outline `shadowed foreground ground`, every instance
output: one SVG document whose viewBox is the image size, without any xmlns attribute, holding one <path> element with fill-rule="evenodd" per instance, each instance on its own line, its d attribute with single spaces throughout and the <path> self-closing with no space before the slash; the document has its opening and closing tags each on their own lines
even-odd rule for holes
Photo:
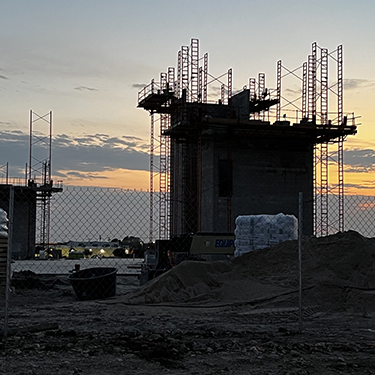
<svg viewBox="0 0 375 375">
<path fill-rule="evenodd" d="M 63 278 L 50 289 L 18 289 L 11 299 L 10 336 L 0 342 L 1 370 L 4 374 L 160 374 L 166 373 L 179 374 L 375 374 L 375 249 L 372 239 L 366 239 L 353 231 L 321 239 L 305 239 L 304 249 L 303 332 L 298 332 L 297 242 L 288 242 L 271 249 L 261 250 L 227 262 L 202 263 L 186 262 L 143 287 L 138 287 L 136 278 L 118 278 L 118 294 L 112 298 L 94 301 L 77 301 L 69 284 Z"/>
</svg>

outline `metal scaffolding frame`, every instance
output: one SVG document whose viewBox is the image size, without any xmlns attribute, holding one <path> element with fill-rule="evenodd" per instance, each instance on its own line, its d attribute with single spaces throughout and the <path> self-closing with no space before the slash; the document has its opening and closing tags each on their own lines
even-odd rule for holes
<svg viewBox="0 0 375 375">
<path fill-rule="evenodd" d="M 190 97 L 191 101 L 194 102 L 198 101 L 199 95 L 199 81 L 200 83 L 199 74 L 199 40 L 197 39 L 191 39 L 190 54 L 191 54 L 190 59 L 190 92 L 191 90 Z"/>
<path fill-rule="evenodd" d="M 249 78 L 249 94 L 254 110 L 250 112 L 250 119 L 266 120 L 270 121 L 270 115 L 276 121 L 289 121 L 314 124 L 317 128 L 335 126 L 345 123 L 348 118 L 343 113 L 343 70 L 342 45 L 332 52 L 314 42 L 306 61 L 300 66 L 294 69 L 287 69 L 280 59 L 277 63 L 277 82 L 276 89 L 266 89 L 265 74 L 260 72 L 257 78 Z M 334 139 L 319 138 L 314 148 L 313 163 L 314 202 L 313 206 L 314 224 L 314 231 L 317 236 L 325 236 L 335 230 L 342 231 L 344 227 L 344 187 L 343 144 L 345 136 Z M 219 84 L 221 103 L 228 104 L 232 95 L 233 85 L 232 68 L 220 76 L 212 76 L 208 70 L 208 52 L 199 57 L 199 39 L 191 39 L 190 46 L 182 46 L 177 55 L 177 70 L 168 67 L 168 74 L 162 72 L 159 83 L 153 81 L 139 93 L 139 103 L 151 93 L 170 92 L 175 100 L 184 100 L 188 103 L 208 103 L 209 99 L 208 87 L 212 84 Z M 170 231 L 170 219 L 169 192 L 171 188 L 169 178 L 171 157 L 178 158 L 180 152 L 185 152 L 187 146 L 183 143 L 173 151 L 168 138 L 162 135 L 170 125 L 170 112 L 156 113 L 149 107 L 151 118 L 150 165 L 150 191 L 151 195 L 150 226 L 150 241 L 153 241 L 153 226 L 156 222 L 153 207 L 155 169 L 154 154 L 160 155 L 159 176 L 159 238 L 168 238 Z M 283 81 L 289 76 L 298 79 L 300 87 L 300 94 L 294 94 L 291 99 L 282 90 L 282 86 L 288 87 Z M 329 210 L 329 199 L 330 195 L 337 195 L 339 202 L 338 218 L 333 219 Z M 337 80 L 333 84 L 329 84 L 329 62 L 332 58 L 337 65 Z M 259 105 L 259 102 L 268 96 L 275 101 L 276 107 L 273 111 L 268 107 Z M 330 179 L 330 171 L 334 165 L 338 168 L 337 183 L 333 185 Z M 337 95 L 337 108 L 329 112 L 329 100 L 331 95 Z M 156 132 L 154 126 L 159 121 L 160 132 Z M 197 159 L 198 172 L 201 173 L 200 160 Z M 332 145 L 337 144 L 337 148 L 331 152 Z M 350 121 L 355 125 L 354 113 Z M 154 139 L 157 133 L 160 139 Z M 198 159 L 201 152 L 197 150 Z M 177 190 L 183 187 L 172 187 Z M 222 80 L 227 75 L 227 81 Z M 182 169 L 181 173 L 188 173 Z M 168 102 L 162 105 L 168 106 Z"/>
<path fill-rule="evenodd" d="M 263 73 L 259 73 L 258 76 L 258 98 L 263 98 L 265 94 L 266 86 L 266 81 L 265 74 Z M 263 111 L 258 114 L 260 120 L 265 120 L 265 111 Z"/>
<path fill-rule="evenodd" d="M 343 62 L 342 45 L 338 46 L 336 50 L 329 52 L 327 48 L 322 48 L 314 41 L 311 49 L 311 53 L 302 65 L 294 69 L 289 69 L 282 65 L 281 59 L 277 64 L 277 91 L 280 101 L 276 108 L 276 121 L 280 120 L 282 111 L 287 112 L 296 111 L 295 121 L 298 122 L 298 112 L 301 112 L 301 118 L 321 126 L 341 125 L 347 119 L 343 111 Z M 323 141 L 314 147 L 314 170 L 313 174 L 314 188 L 314 231 L 317 236 L 325 236 L 336 231 L 344 231 L 344 187 L 343 144 L 345 137 L 340 137 L 332 141 Z M 292 76 L 301 81 L 301 96 L 290 99 L 283 96 L 281 88 L 283 79 L 287 76 Z M 337 65 L 337 80 L 329 85 L 329 62 L 331 58 Z M 329 197 L 337 197 L 339 210 L 336 218 L 329 208 Z M 328 106 L 330 94 L 337 96 L 337 107 L 330 111 Z M 337 184 L 330 182 L 331 170 L 334 166 L 337 170 Z M 351 119 L 354 126 L 354 114 Z"/>
<path fill-rule="evenodd" d="M 208 73 L 208 53 L 204 53 L 203 57 L 199 57 L 199 39 L 191 39 L 190 46 L 182 46 L 177 55 L 177 69 L 169 66 L 168 73 L 161 73 L 159 82 L 152 80 L 144 95 L 166 91 L 171 91 L 177 99 L 186 94 L 186 102 L 197 102 L 208 103 L 208 85 L 215 83 L 221 84 L 222 102 L 228 104 L 233 92 L 232 83 L 232 68 L 218 78 Z M 159 239 L 168 239 L 170 235 L 171 208 L 169 195 L 171 187 L 170 174 L 170 164 L 171 158 L 181 158 L 180 152 L 186 152 L 186 145 L 181 144 L 178 151 L 171 149 L 170 139 L 163 134 L 170 127 L 170 114 L 156 113 L 150 109 L 150 117 L 151 121 L 150 134 L 150 216 L 149 239 L 151 243 L 155 238 L 154 228 L 157 222 Z M 155 191 L 155 181 L 158 177 L 159 181 L 159 191 Z M 159 156 L 159 166 L 154 165 L 155 156 Z M 226 74 L 227 82 L 221 80 Z M 181 190 L 182 187 L 172 187 Z M 159 131 L 155 130 L 159 125 Z"/>
<path fill-rule="evenodd" d="M 62 187 L 53 187 L 53 182 L 51 177 L 52 145 L 52 110 L 42 117 L 30 109 L 30 117 L 29 124 L 30 132 L 29 155 L 29 164 L 26 178 L 29 187 L 35 190 L 36 194 L 37 212 L 37 232 L 39 232 L 39 245 L 44 248 L 50 243 L 50 212 L 51 206 L 50 201 L 53 193 L 62 191 Z"/>
<path fill-rule="evenodd" d="M 168 224 L 167 226 L 169 215 L 168 205 L 169 199 L 168 200 L 169 182 L 169 139 L 164 135 L 164 131 L 169 128 L 170 118 L 168 114 L 159 114 L 160 128 L 159 140 L 160 144 L 159 167 L 159 192 L 160 196 L 159 201 L 159 239 L 168 239 Z M 160 73 L 160 90 L 167 90 L 169 86 L 169 78 L 167 73 Z"/>
<path fill-rule="evenodd" d="M 150 116 L 150 171 L 150 216 L 149 225 L 150 223 L 149 230 L 149 241 L 152 242 L 153 240 L 153 234 L 154 222 L 153 224 L 154 216 L 154 126 L 155 120 L 153 111 L 151 111 Z M 152 87 L 154 83 L 152 79 Z"/>
</svg>

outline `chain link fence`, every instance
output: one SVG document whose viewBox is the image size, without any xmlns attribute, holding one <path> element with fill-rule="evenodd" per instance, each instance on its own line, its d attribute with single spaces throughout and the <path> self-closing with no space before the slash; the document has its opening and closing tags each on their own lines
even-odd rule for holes
<svg viewBox="0 0 375 375">
<path fill-rule="evenodd" d="M 187 210 L 189 205 L 170 208 L 164 198 L 161 202 L 159 194 L 154 193 L 152 214 L 153 219 L 150 224 L 150 193 L 146 191 L 84 187 L 65 187 L 63 191 L 54 195 L 48 200 L 43 200 L 26 187 L 16 186 L 13 191 L 14 197 L 12 215 L 13 231 L 6 250 L 4 236 L 0 239 L 1 319 L 2 323 L 9 305 L 11 311 L 13 298 L 17 293 L 18 304 L 20 299 L 25 298 L 26 307 L 35 290 L 57 290 L 57 298 L 86 299 L 109 297 L 122 292 L 119 277 L 133 278 L 133 285 L 143 284 L 152 278 L 172 268 L 184 259 L 203 260 L 227 259 L 236 256 L 241 263 L 241 257 L 254 250 L 279 244 L 286 240 L 298 239 L 298 220 L 287 215 L 278 216 L 262 215 L 237 218 L 235 233 L 223 233 L 217 236 L 201 235 L 192 235 L 181 218 L 189 216 L 172 210 Z M 354 230 L 366 237 L 375 237 L 373 221 L 375 214 L 375 197 L 347 195 L 345 199 L 345 231 Z M 173 232 L 182 234 L 169 242 L 165 237 L 169 228 L 162 227 L 170 218 L 161 216 L 160 212 L 165 212 L 171 210 L 174 219 L 171 223 Z M 0 209 L 10 212 L 10 191 L 6 189 L 0 193 Z M 9 285 L 6 289 L 6 260 L 10 264 Z M 331 202 L 330 211 L 335 209 L 335 199 Z M 17 325 L 17 318 L 13 317 L 10 324 Z M 193 216 L 197 210 L 191 204 Z M 50 217 L 50 226 L 45 224 Z"/>
</svg>

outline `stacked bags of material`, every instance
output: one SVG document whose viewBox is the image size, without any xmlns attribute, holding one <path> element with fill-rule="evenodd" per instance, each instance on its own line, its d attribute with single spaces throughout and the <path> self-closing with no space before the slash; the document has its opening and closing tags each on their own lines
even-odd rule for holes
<svg viewBox="0 0 375 375">
<path fill-rule="evenodd" d="M 8 221 L 7 214 L 4 210 L 0 208 L 0 294 L 2 294 L 5 290 L 6 281 L 7 263 L 8 236 Z"/>
<path fill-rule="evenodd" d="M 296 217 L 292 215 L 285 215 L 281 213 L 275 215 L 254 215 L 238 216 L 235 222 L 236 226 L 235 231 L 235 246 L 236 248 L 234 256 L 239 256 L 243 254 L 254 250 L 273 246 L 288 240 L 294 240 L 298 238 L 298 222 Z"/>
<path fill-rule="evenodd" d="M 8 238 L 8 223 L 7 214 L 4 210 L 0 208 L 0 237 L 7 238 Z"/>
</svg>

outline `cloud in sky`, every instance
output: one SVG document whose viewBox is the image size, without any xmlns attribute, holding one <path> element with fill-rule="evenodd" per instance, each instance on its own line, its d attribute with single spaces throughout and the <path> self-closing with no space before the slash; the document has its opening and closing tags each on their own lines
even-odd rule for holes
<svg viewBox="0 0 375 375">
<path fill-rule="evenodd" d="M 85 86 L 78 86 L 74 88 L 75 90 L 86 91 L 84 90 L 89 91 L 100 91 L 97 89 Z"/>
<path fill-rule="evenodd" d="M 148 146 L 143 139 L 137 137 L 127 136 L 115 137 L 104 134 L 90 134 L 78 136 L 73 136 L 65 134 L 58 134 L 53 137 L 52 146 L 52 174 L 59 179 L 69 179 L 69 177 L 89 178 L 105 178 L 103 174 L 120 169 L 136 171 L 149 171 L 149 161 Z M 0 160 L 0 166 L 9 162 L 9 173 L 10 177 L 19 177 L 23 175 L 25 170 L 25 165 L 28 161 L 29 157 L 29 135 L 20 131 L 14 131 L 0 130 L 0 148 L 2 151 L 2 157 L 6 157 L 6 160 Z M 36 160 L 44 160 L 42 155 L 46 155 L 46 149 L 39 145 L 33 145 L 33 156 L 38 155 Z"/>
<path fill-rule="evenodd" d="M 284 91 L 289 94 L 296 95 L 301 95 L 301 89 L 296 89 L 286 88 Z"/>
<path fill-rule="evenodd" d="M 87 173 L 82 173 L 75 171 L 68 171 L 64 173 L 65 177 L 66 177 L 69 179 L 90 179 L 88 180 L 97 179 L 102 179 L 100 180 L 108 179 L 108 177 L 102 175 L 98 175 Z"/>
<path fill-rule="evenodd" d="M 353 189 L 366 190 L 371 189 L 371 190 L 375 189 L 375 181 L 366 181 L 360 184 L 345 183 L 345 188 L 348 189 Z"/>
<path fill-rule="evenodd" d="M 147 87 L 147 84 L 141 83 L 133 83 L 132 86 L 132 88 L 141 89 L 143 89 L 146 85 Z"/>
<path fill-rule="evenodd" d="M 344 79 L 344 89 L 347 90 L 351 90 L 359 88 L 375 86 L 375 81 L 365 79 L 361 79 L 349 78 L 348 79 Z"/>
<path fill-rule="evenodd" d="M 345 165 L 346 167 L 344 171 L 354 173 L 366 173 L 375 171 L 375 150 L 366 148 L 368 149 L 361 149 L 345 150 L 344 159 Z"/>
</svg>

